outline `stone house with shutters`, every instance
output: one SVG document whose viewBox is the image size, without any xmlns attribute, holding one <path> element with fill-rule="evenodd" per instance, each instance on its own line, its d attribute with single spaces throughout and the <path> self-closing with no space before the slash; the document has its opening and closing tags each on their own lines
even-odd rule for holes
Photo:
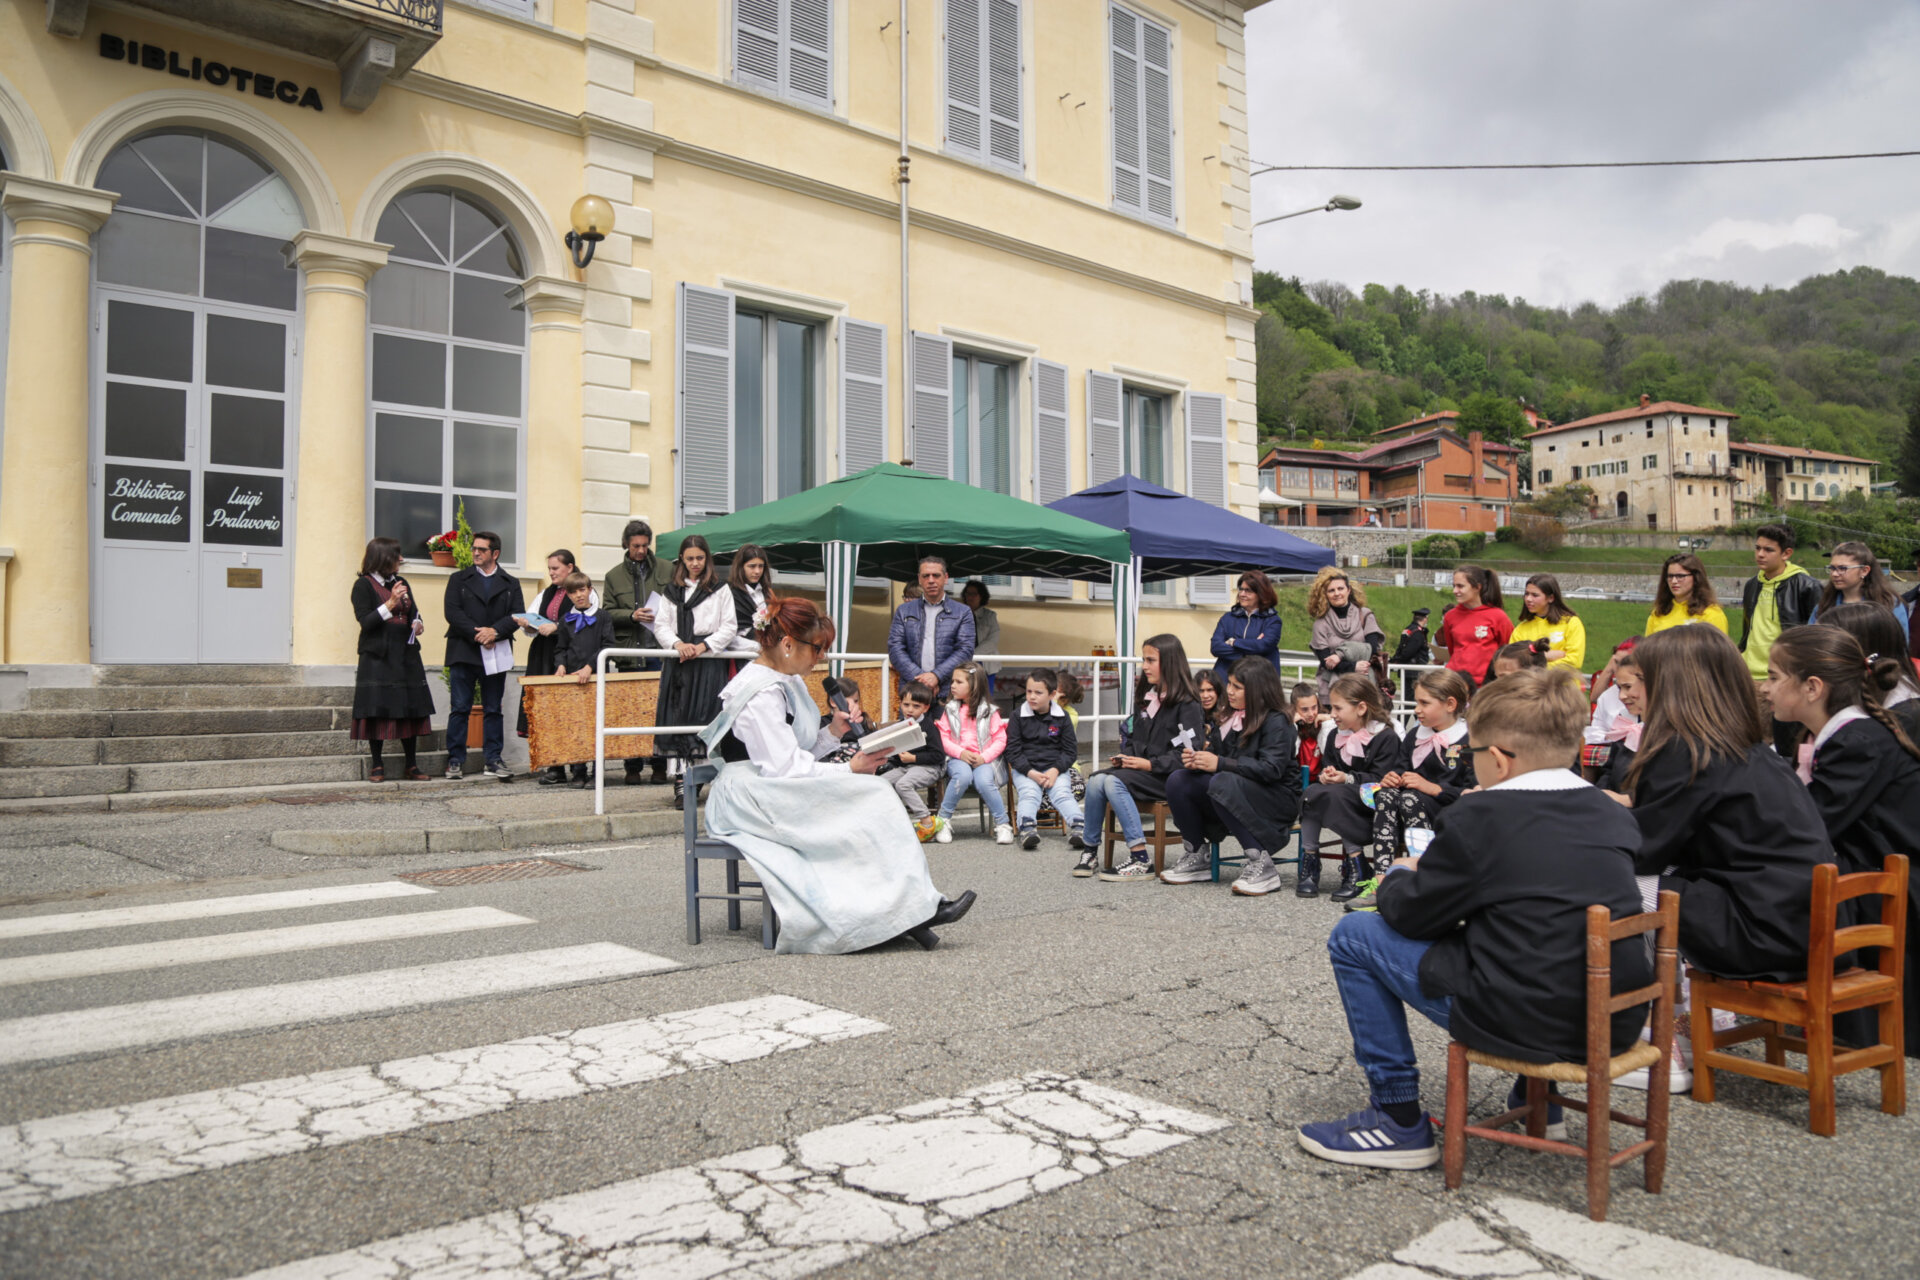
<svg viewBox="0 0 1920 1280">
<path fill-rule="evenodd" d="M 400 538 L 426 614 L 428 660 L 439 658 L 441 580 L 423 546 L 460 508 L 504 537 L 506 566 L 533 592 L 546 583 L 545 552 L 570 547 L 595 576 L 611 566 L 630 518 L 664 529 L 752 506 L 890 458 L 1043 503 L 1125 470 L 1257 516 L 1245 27 L 1259 0 L 906 0 L 843 0 L 271 0 L 202 8 L 177 0 L 17 0 L 0 8 L 0 702 L 28 685 L 89 683 L 102 665 L 274 665 L 298 680 L 339 680 L 354 662 L 356 627 L 344 601 L 369 536 Z M 1110 637 L 1109 610 L 1086 588 L 1021 580 L 994 584 L 1005 649 L 1084 650 Z M 1206 579 L 1149 592 L 1145 625 L 1204 642 L 1226 584 Z M 561 240 L 582 195 L 610 201 L 614 219 L 583 270 Z M 853 644 L 877 649 L 892 587 L 860 588 Z M 901 201 L 903 96 L 908 208 Z"/>
</svg>

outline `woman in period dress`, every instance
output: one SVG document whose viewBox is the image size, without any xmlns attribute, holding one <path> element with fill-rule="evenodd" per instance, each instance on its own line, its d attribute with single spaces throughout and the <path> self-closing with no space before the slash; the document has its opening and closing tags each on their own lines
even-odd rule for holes
<svg viewBox="0 0 1920 1280">
<path fill-rule="evenodd" d="M 839 711 L 825 727 L 804 679 L 833 641 L 835 626 L 805 599 L 771 596 L 755 636 L 761 651 L 720 693 L 721 712 L 699 735 L 725 762 L 706 799 L 705 817 L 708 834 L 736 846 L 756 871 L 779 921 L 778 952 L 841 955 L 907 936 L 928 950 L 939 942 L 931 927 L 958 921 L 976 897 L 970 890 L 951 903 L 934 887 L 918 837 L 891 786 L 872 775 L 883 759 L 859 754 L 846 764 L 827 764 L 819 758 L 837 748 L 847 724 Z"/>
<path fill-rule="evenodd" d="M 427 775 L 417 766 L 417 738 L 432 731 L 433 705 L 417 641 L 423 627 L 408 582 L 398 574 L 402 559 L 400 544 L 393 538 L 376 537 L 367 544 L 359 574 L 349 595 L 360 630 L 350 739 L 369 742 L 371 759 L 368 781 L 386 781 L 382 752 L 384 742 L 399 740 L 404 753 L 404 780 L 427 781 Z"/>
<path fill-rule="evenodd" d="M 768 555 L 764 548 L 755 544 L 745 544 L 736 551 L 728 575 L 728 584 L 735 603 L 737 632 L 732 648 L 736 652 L 757 654 L 759 646 L 754 637 L 754 619 L 765 606 L 774 583 Z M 744 660 L 732 665 L 729 675 L 737 674 Z"/>
<path fill-rule="evenodd" d="M 704 725 L 719 711 L 719 694 L 727 679 L 726 664 L 703 659 L 702 655 L 730 650 L 737 632 L 735 597 L 714 572 L 708 540 L 697 534 L 684 538 L 666 591 L 662 592 L 668 607 L 655 619 L 653 630 L 660 646 L 676 654 L 662 660 L 655 724 Z M 655 738 L 655 750 L 668 759 L 668 767 L 674 778 L 674 800 L 677 807 L 682 802 L 686 761 L 706 757 L 706 748 L 695 734 L 670 734 Z"/>
</svg>

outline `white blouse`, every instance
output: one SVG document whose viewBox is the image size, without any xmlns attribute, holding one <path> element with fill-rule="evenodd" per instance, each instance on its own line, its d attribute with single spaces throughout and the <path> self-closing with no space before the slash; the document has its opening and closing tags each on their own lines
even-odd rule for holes
<svg viewBox="0 0 1920 1280">
<path fill-rule="evenodd" d="M 730 590 L 721 587 L 693 608 L 694 635 L 705 634 L 708 651 L 716 653 L 729 650 L 737 634 L 737 616 L 734 598 Z M 656 619 L 652 629 L 660 647 L 670 649 L 682 642 L 693 642 L 691 637 L 680 637 L 677 633 L 678 609 L 669 598 L 666 607 Z"/>
<path fill-rule="evenodd" d="M 819 729 L 811 756 L 801 749 L 793 726 L 787 719 L 789 702 L 782 685 L 775 683 L 753 696 L 739 712 L 732 725 L 732 732 L 746 748 L 750 759 L 766 778 L 795 778 L 822 776 L 850 772 L 848 764 L 825 764 L 818 758 L 830 753 L 841 745 L 824 726 Z M 798 677 L 787 677 L 791 681 L 800 682 Z"/>
</svg>

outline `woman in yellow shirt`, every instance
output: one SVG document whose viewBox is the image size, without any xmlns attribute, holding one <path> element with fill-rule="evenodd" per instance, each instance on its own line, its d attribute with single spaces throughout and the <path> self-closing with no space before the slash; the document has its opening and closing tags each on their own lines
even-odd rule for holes
<svg viewBox="0 0 1920 1280">
<path fill-rule="evenodd" d="M 1654 606 L 1643 634 L 1651 636 L 1672 627 L 1705 622 L 1728 634 L 1728 625 L 1702 561 L 1690 553 L 1679 553 L 1667 557 L 1662 569 Z"/>
<path fill-rule="evenodd" d="M 1548 666 L 1566 669 L 1578 675 L 1583 671 L 1586 639 L 1583 624 L 1564 600 L 1556 577 L 1551 574 L 1538 574 L 1528 577 L 1523 598 L 1523 616 L 1512 632 L 1511 641 L 1517 643 L 1546 640 L 1549 646 L 1547 654 Z"/>
</svg>

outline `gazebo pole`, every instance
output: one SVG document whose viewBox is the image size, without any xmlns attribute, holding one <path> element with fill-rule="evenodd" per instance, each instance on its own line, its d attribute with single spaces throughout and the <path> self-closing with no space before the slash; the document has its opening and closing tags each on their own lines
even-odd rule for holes
<svg viewBox="0 0 1920 1280">
<path fill-rule="evenodd" d="M 850 643 L 852 597 L 861 544 L 838 541 L 822 543 L 826 583 L 826 611 L 836 628 L 836 648 L 844 652 Z M 844 660 L 836 659 L 830 663 L 831 674 L 837 678 L 844 673 Z"/>
</svg>

